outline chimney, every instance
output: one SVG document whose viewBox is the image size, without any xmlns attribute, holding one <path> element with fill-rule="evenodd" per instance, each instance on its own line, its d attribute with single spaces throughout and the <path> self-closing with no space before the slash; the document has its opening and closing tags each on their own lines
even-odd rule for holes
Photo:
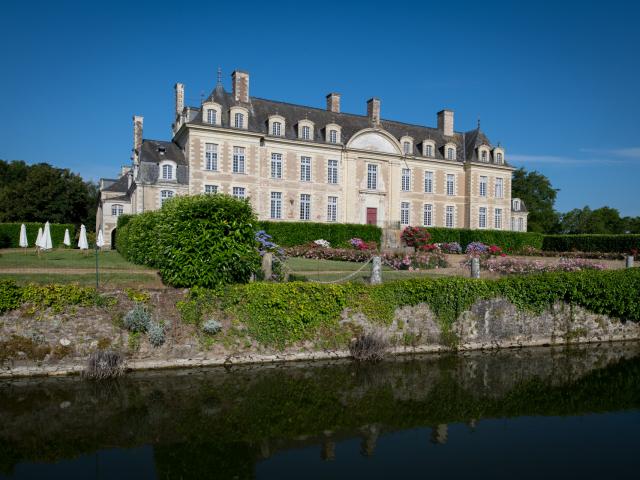
<svg viewBox="0 0 640 480">
<path fill-rule="evenodd" d="M 452 110 L 444 109 L 437 113 L 437 119 L 438 129 L 446 136 L 453 136 L 454 132 L 454 113 Z"/>
<path fill-rule="evenodd" d="M 371 123 L 375 126 L 379 126 L 380 122 L 380 100 L 374 97 L 367 101 L 367 115 Z"/>
<path fill-rule="evenodd" d="M 184 84 L 180 83 L 176 83 L 174 89 L 175 87 L 175 110 L 176 116 L 180 116 L 183 112 L 184 108 Z"/>
<path fill-rule="evenodd" d="M 327 110 L 332 112 L 335 113 L 340 113 L 340 101 L 341 97 L 339 93 L 331 93 L 326 96 L 327 106 Z"/>
<path fill-rule="evenodd" d="M 137 116 L 133 116 L 134 132 L 133 155 L 134 163 L 138 161 L 140 150 L 142 144 L 143 134 L 143 116 L 139 116 L 135 115 Z"/>
<path fill-rule="evenodd" d="M 249 103 L 249 74 L 245 72 L 239 70 L 235 70 L 232 74 L 233 95 L 236 102 Z"/>
</svg>

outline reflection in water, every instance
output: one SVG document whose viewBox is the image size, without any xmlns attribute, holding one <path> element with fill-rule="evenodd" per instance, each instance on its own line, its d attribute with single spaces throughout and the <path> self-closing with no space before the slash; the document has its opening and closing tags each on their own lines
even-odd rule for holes
<svg viewBox="0 0 640 480">
<path fill-rule="evenodd" d="M 0 478 L 161 478 L 379 478 L 421 476 L 525 477 L 554 476 L 610 477 L 637 470 L 640 418 L 640 345 L 627 343 L 567 350 L 548 348 L 396 359 L 374 365 L 359 366 L 348 361 L 256 367 L 135 373 L 116 382 L 90 383 L 77 378 L 25 379 L 0 383 Z"/>
</svg>

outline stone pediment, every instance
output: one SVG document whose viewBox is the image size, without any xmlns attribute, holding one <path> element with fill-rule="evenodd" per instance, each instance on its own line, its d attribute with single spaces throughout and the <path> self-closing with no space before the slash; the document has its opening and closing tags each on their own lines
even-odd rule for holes
<svg viewBox="0 0 640 480">
<path fill-rule="evenodd" d="M 367 131 L 363 131 L 355 135 L 348 144 L 348 148 L 373 151 L 383 153 L 400 154 L 400 148 L 394 138 L 384 131 L 376 130 L 371 130 Z"/>
</svg>

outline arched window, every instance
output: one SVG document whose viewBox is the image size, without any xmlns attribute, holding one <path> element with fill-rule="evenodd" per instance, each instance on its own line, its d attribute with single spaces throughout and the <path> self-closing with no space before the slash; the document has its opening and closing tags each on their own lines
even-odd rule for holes
<svg viewBox="0 0 640 480">
<path fill-rule="evenodd" d="M 454 160 L 455 158 L 455 152 L 454 148 L 450 147 L 448 147 L 447 150 L 447 159 L 450 160 Z"/>
<path fill-rule="evenodd" d="M 503 154 L 499 152 L 496 155 L 496 161 L 498 164 L 502 164 L 503 162 Z"/>
<path fill-rule="evenodd" d="M 170 190 L 162 190 L 161 193 L 161 204 L 162 206 L 165 202 L 167 200 L 173 197 L 174 196 L 174 192 Z"/>
<path fill-rule="evenodd" d="M 119 204 L 114 204 L 111 209 L 112 215 L 113 216 L 119 216 L 123 214 L 123 206 Z"/>
<path fill-rule="evenodd" d="M 217 114 L 216 110 L 212 109 L 209 109 L 207 112 L 207 121 L 208 123 L 213 125 L 217 124 Z"/>
<path fill-rule="evenodd" d="M 334 144 L 337 143 L 337 131 L 335 130 L 330 130 L 329 135 L 329 142 Z"/>
<path fill-rule="evenodd" d="M 409 155 L 411 151 L 411 144 L 409 141 L 405 141 L 404 143 L 403 141 L 403 152 L 405 155 Z"/>
<path fill-rule="evenodd" d="M 170 180 L 174 178 L 173 173 L 173 166 L 169 164 L 165 164 L 163 165 L 162 166 L 162 179 L 166 180 Z"/>
<path fill-rule="evenodd" d="M 282 124 L 279 122 L 275 121 L 272 125 L 272 135 L 276 136 L 280 136 L 281 134 L 281 128 Z"/>
<path fill-rule="evenodd" d="M 481 155 L 481 161 L 484 162 L 488 162 L 488 154 L 486 150 L 482 150 Z"/>
</svg>

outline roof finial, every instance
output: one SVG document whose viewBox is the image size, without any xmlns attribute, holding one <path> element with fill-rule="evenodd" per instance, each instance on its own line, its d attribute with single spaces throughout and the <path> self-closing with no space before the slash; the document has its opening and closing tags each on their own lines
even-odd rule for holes
<svg viewBox="0 0 640 480">
<path fill-rule="evenodd" d="M 221 85 L 222 83 L 222 70 L 220 66 L 218 66 L 217 73 L 217 85 Z"/>
<path fill-rule="evenodd" d="M 481 122 L 480 123 L 480 118 L 478 115 L 477 124 L 477 130 L 480 130 L 480 126 Z"/>
</svg>

